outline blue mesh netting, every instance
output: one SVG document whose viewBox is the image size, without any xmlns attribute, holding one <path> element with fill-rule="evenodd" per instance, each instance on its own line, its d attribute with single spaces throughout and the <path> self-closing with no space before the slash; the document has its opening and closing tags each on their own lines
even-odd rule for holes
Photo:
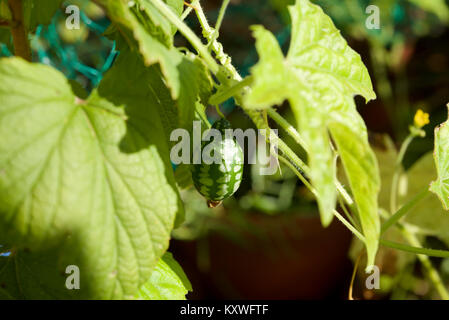
<svg viewBox="0 0 449 320">
<path fill-rule="evenodd" d="M 101 35 L 111 23 L 104 16 L 97 20 L 90 19 L 83 11 L 80 11 L 80 24 L 87 37 L 72 41 L 65 41 L 61 35 L 61 30 L 60 26 L 64 23 L 67 16 L 61 9 L 53 17 L 51 23 L 47 26 L 39 25 L 31 39 L 31 45 L 33 52 L 33 60 L 52 66 L 63 72 L 69 79 L 79 81 L 85 89 L 89 90 L 97 86 L 101 80 L 104 74 L 111 66 L 118 52 L 114 42 Z M 0 45 L 0 56 L 11 56 L 12 54 L 6 45 Z"/>
<path fill-rule="evenodd" d="M 101 50 L 95 54 L 100 54 L 101 58 L 98 65 L 90 66 L 84 63 L 80 59 L 78 49 L 79 44 L 63 44 L 60 38 L 56 26 L 59 19 L 62 14 L 61 12 L 57 12 L 53 19 L 51 24 L 46 27 L 40 25 L 36 31 L 35 39 L 33 39 L 34 48 L 36 49 L 36 53 L 40 62 L 52 65 L 58 69 L 64 72 L 69 79 L 76 79 L 78 75 L 82 75 L 90 81 L 92 86 L 96 86 L 101 80 L 105 71 L 109 69 L 117 53 L 114 42 L 110 41 L 101 35 L 107 27 L 107 25 L 97 23 L 89 18 L 82 12 L 80 13 L 81 21 L 92 31 L 98 36 L 98 39 L 105 45 L 97 47 Z M 44 47 L 39 39 L 45 39 L 50 47 Z"/>
</svg>

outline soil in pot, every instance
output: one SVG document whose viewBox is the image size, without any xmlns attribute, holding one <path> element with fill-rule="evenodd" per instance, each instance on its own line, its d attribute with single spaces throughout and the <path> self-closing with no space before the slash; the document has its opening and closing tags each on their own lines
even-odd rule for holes
<svg viewBox="0 0 449 320">
<path fill-rule="evenodd" d="M 315 215 L 284 214 L 273 216 L 257 213 L 245 214 L 245 224 L 230 222 L 225 217 L 221 223 L 225 231 L 210 231 L 207 237 L 194 241 L 173 241 L 170 248 L 185 270 L 195 289 L 188 298 L 195 299 L 215 298 L 224 299 L 321 299 L 338 296 L 342 298 L 347 291 L 351 270 L 351 264 L 348 258 L 348 252 L 352 234 L 340 223 L 336 220 L 327 228 L 322 227 L 319 218 Z"/>
</svg>

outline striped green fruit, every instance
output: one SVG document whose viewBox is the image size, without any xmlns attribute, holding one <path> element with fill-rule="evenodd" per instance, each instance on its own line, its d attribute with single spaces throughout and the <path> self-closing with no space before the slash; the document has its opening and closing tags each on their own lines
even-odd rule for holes
<svg viewBox="0 0 449 320">
<path fill-rule="evenodd" d="M 220 132 L 221 139 L 216 139 L 212 136 L 211 141 L 203 142 L 201 148 L 201 152 L 206 151 L 216 160 L 208 164 L 202 158 L 200 164 L 192 164 L 192 179 L 196 188 L 207 200 L 209 207 L 214 207 L 220 204 L 222 200 L 227 198 L 236 192 L 239 187 L 242 179 L 244 158 L 242 150 L 240 146 L 232 136 L 225 136 L 225 129 L 232 129 L 230 124 L 226 119 L 222 119 L 215 122 L 212 127 Z"/>
</svg>

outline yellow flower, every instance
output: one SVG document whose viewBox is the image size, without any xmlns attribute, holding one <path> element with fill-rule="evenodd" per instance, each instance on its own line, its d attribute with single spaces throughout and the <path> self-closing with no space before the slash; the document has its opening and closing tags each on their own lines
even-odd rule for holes
<svg viewBox="0 0 449 320">
<path fill-rule="evenodd" d="M 418 109 L 414 117 L 414 123 L 417 128 L 421 128 L 425 126 L 425 125 L 429 123 L 429 114 L 424 112 L 420 109 Z"/>
</svg>

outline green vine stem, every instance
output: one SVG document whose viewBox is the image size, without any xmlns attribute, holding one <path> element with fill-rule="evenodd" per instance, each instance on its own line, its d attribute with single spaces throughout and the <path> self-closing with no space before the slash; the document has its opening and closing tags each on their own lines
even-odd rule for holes
<svg viewBox="0 0 449 320">
<path fill-rule="evenodd" d="M 31 50 L 30 45 L 28 39 L 28 35 L 23 19 L 23 9 L 21 0 L 8 0 L 8 4 L 11 11 L 12 17 L 11 28 L 11 32 L 13 40 L 15 55 L 23 58 L 28 61 L 32 60 Z"/>
<path fill-rule="evenodd" d="M 282 153 L 287 159 L 289 161 L 297 168 L 297 172 L 303 171 L 307 175 L 309 171 L 308 167 L 296 154 L 296 153 L 291 150 L 285 142 L 280 139 L 274 134 L 270 134 L 266 137 L 268 142 L 278 146 L 279 149 Z M 271 130 L 267 124 L 261 125 L 256 123 L 256 126 L 260 129 Z M 257 121 L 254 116 L 250 114 L 250 117 L 254 120 L 252 121 Z"/>
<path fill-rule="evenodd" d="M 308 151 L 308 147 L 306 143 L 298 132 L 291 124 L 272 108 L 267 109 L 267 114 L 287 132 L 307 153 Z"/>
<path fill-rule="evenodd" d="M 242 81 L 237 82 L 235 85 L 218 92 L 210 97 L 208 103 L 212 105 L 217 105 L 222 103 L 233 97 L 238 94 L 246 87 L 252 84 L 253 78 L 252 76 L 247 76 L 249 77 L 245 77 Z"/>
<path fill-rule="evenodd" d="M 392 182 L 390 200 L 390 212 L 396 212 L 397 208 L 397 204 L 396 203 L 397 199 L 398 183 L 400 175 L 402 172 L 402 162 L 405 155 L 405 153 L 411 143 L 415 137 L 414 133 L 410 133 L 405 140 L 402 145 L 399 152 L 395 165 L 394 176 L 393 174 Z"/>
<path fill-rule="evenodd" d="M 358 239 L 364 243 L 365 243 L 365 237 L 349 222 L 336 210 L 334 208 L 333 213 L 337 219 L 341 221 Z M 289 167 L 300 179 L 309 190 L 316 196 L 317 196 L 317 192 L 316 191 L 313 187 L 302 175 L 295 167 L 292 163 L 281 156 L 279 156 L 279 159 Z"/>
<path fill-rule="evenodd" d="M 280 155 L 278 155 L 279 160 L 288 166 L 299 178 L 308 189 L 310 191 L 315 195 L 316 195 L 316 193 L 310 183 L 292 163 L 289 159 L 288 161 L 284 156 Z"/>
<path fill-rule="evenodd" d="M 333 212 L 337 219 L 338 219 L 354 234 L 358 239 L 364 243 L 365 243 L 365 237 L 341 215 L 338 211 L 334 210 Z"/>
<path fill-rule="evenodd" d="M 221 111 L 219 107 L 219 105 L 214 106 L 216 107 L 216 111 L 219 116 L 224 119 L 226 118 L 224 115 Z"/>
<path fill-rule="evenodd" d="M 191 5 L 187 5 L 189 6 L 185 9 L 180 18 L 183 22 L 191 12 L 193 10 L 193 6 Z M 185 2 L 184 2 L 185 4 L 187 3 Z"/>
<path fill-rule="evenodd" d="M 405 204 L 397 211 L 386 220 L 382 225 L 381 230 L 381 234 L 385 233 L 389 228 L 395 224 L 413 208 L 416 204 L 427 196 L 429 195 L 429 191 L 427 187 L 425 189 L 416 195 L 409 201 Z"/>
<path fill-rule="evenodd" d="M 424 255 L 429 253 L 423 252 L 425 254 L 420 254 L 416 255 L 426 270 L 429 278 L 435 287 L 442 299 L 449 300 L 449 293 L 442 280 L 439 274 L 434 267 L 431 262 L 428 256 Z M 418 239 L 415 235 L 405 228 L 403 228 L 402 232 L 405 237 L 410 244 L 417 247 L 421 247 L 420 241 Z"/>
<path fill-rule="evenodd" d="M 240 82 L 242 79 L 240 75 L 232 64 L 232 60 L 230 56 L 226 54 L 223 50 L 223 46 L 217 40 L 216 34 L 216 30 L 212 28 L 209 24 L 205 15 L 203 11 L 199 0 L 195 0 L 191 2 L 201 26 L 204 38 L 209 42 L 209 47 L 215 54 L 217 59 L 225 69 L 229 75 L 235 80 Z"/>
<path fill-rule="evenodd" d="M 309 153 L 307 145 L 297 130 L 272 108 L 267 108 L 267 114 L 291 136 L 292 136 L 295 141 L 307 152 Z M 354 202 L 350 195 L 349 195 L 340 182 L 336 178 L 335 183 L 337 190 L 349 206 L 352 206 Z M 309 171 L 308 167 L 304 168 L 304 170 L 306 173 Z"/>
<path fill-rule="evenodd" d="M 222 5 L 220 9 L 219 14 L 215 25 L 215 29 L 218 39 L 218 32 L 221 26 L 226 10 L 230 2 L 230 0 L 223 0 Z"/>
<path fill-rule="evenodd" d="M 432 249 L 425 248 L 418 246 L 418 242 L 412 241 L 415 242 L 417 246 L 411 246 L 398 243 L 382 239 L 381 242 L 382 245 L 392 248 L 407 252 L 418 254 L 435 257 L 445 258 L 449 258 L 449 251 Z"/>
<path fill-rule="evenodd" d="M 342 209 L 346 216 L 353 226 L 359 229 L 361 229 L 360 222 L 355 220 L 356 216 L 353 217 L 347 208 L 344 202 L 343 200 L 342 202 L 342 197 L 339 197 L 338 199 L 341 210 Z"/>
<path fill-rule="evenodd" d="M 207 64 L 210 70 L 215 74 L 219 71 L 218 65 L 202 42 L 192 30 L 161 0 L 152 0 L 153 5 L 177 28 L 192 45 L 203 58 Z M 11 0 L 9 1 L 15 1 Z"/>
</svg>

